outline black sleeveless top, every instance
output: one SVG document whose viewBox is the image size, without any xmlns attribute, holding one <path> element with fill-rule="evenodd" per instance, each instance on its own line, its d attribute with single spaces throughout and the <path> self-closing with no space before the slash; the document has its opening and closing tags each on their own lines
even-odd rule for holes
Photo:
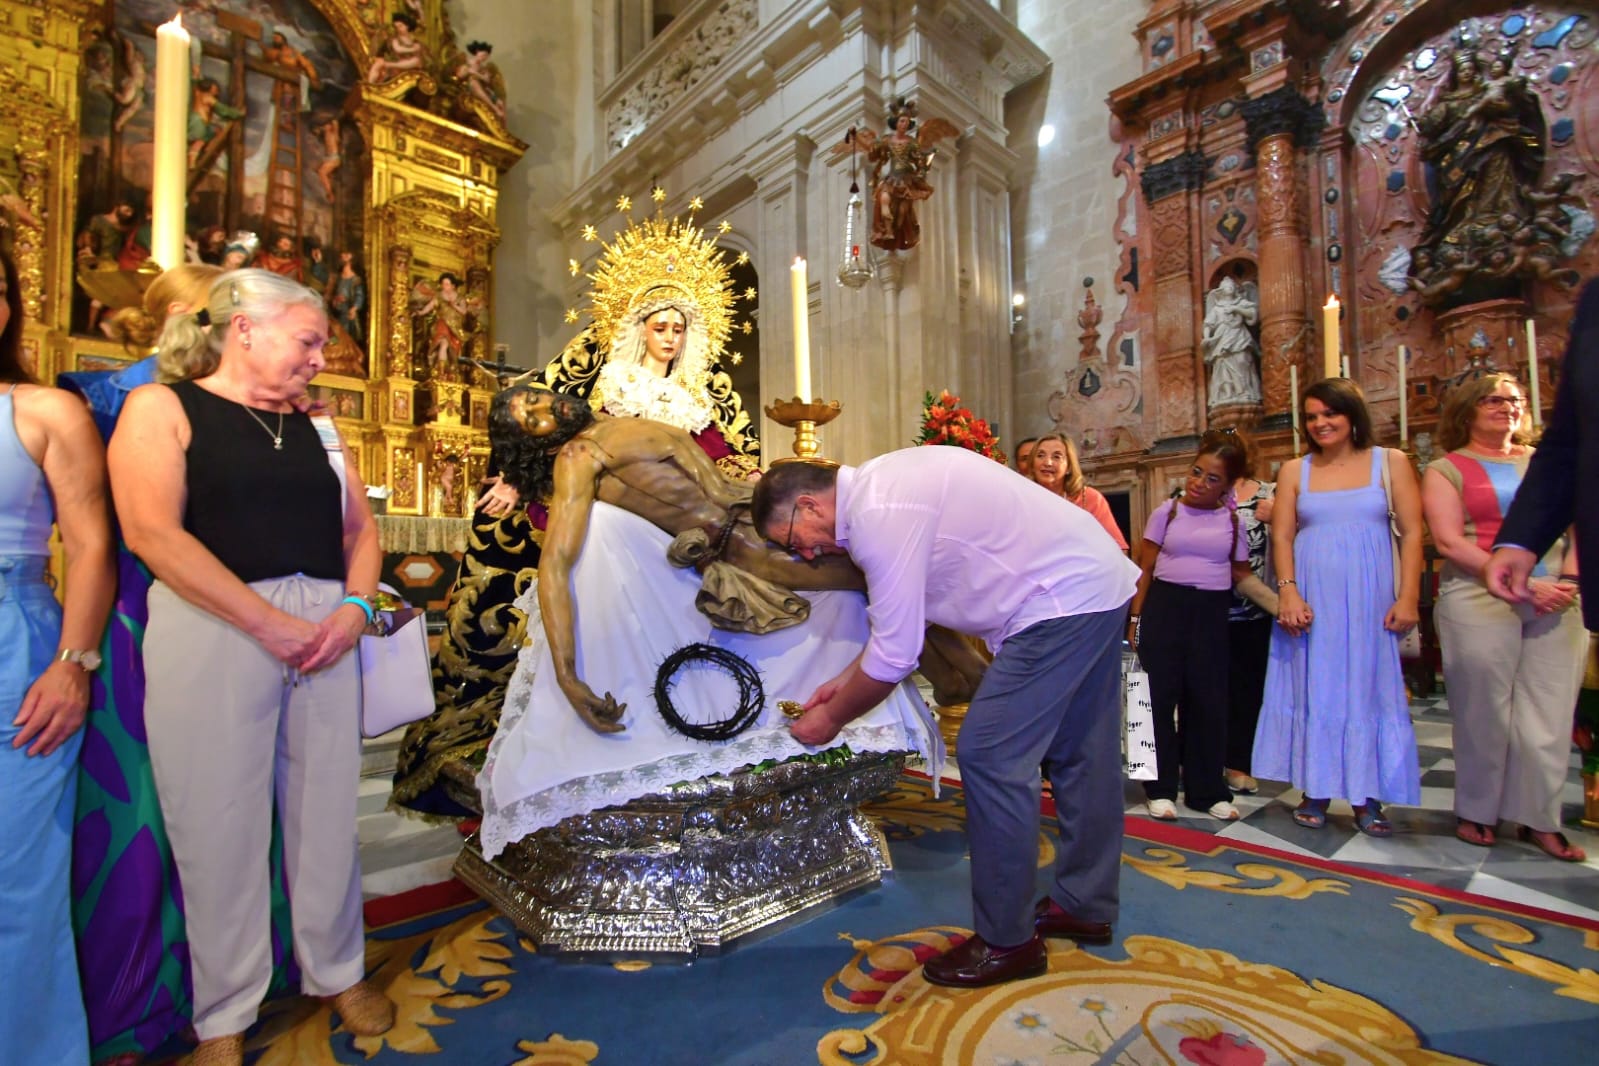
<svg viewBox="0 0 1599 1066">
<path fill-rule="evenodd" d="M 191 440 L 186 454 L 187 496 L 182 525 L 245 583 L 302 573 L 310 577 L 342 581 L 345 575 L 342 540 L 342 510 L 339 484 L 318 434 L 307 415 L 292 410 L 282 416 L 282 450 L 275 449 L 273 439 L 279 424 L 279 413 L 250 408 L 207 391 L 191 380 L 172 384 L 191 426 Z"/>
</svg>

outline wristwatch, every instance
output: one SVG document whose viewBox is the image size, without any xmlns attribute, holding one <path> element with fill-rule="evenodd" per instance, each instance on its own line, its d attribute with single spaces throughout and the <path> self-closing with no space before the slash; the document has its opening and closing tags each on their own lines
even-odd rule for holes
<svg viewBox="0 0 1599 1066">
<path fill-rule="evenodd" d="M 60 652 L 57 661 L 72 663 L 78 666 L 86 673 L 92 673 L 100 668 L 102 662 L 102 658 L 99 652 L 93 649 L 83 651 L 67 649 Z"/>
</svg>

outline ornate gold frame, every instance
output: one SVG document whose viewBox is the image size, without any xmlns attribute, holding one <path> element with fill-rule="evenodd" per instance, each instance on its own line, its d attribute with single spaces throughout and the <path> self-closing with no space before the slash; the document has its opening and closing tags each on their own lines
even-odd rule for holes
<svg viewBox="0 0 1599 1066">
<path fill-rule="evenodd" d="M 345 105 L 366 144 L 366 256 L 370 311 L 369 369 L 365 380 L 325 374 L 314 383 L 365 390 L 362 419 L 338 419 L 369 483 L 390 489 L 389 513 L 422 514 L 433 512 L 438 456 L 459 455 L 470 473 L 481 472 L 487 461 L 487 433 L 469 425 L 474 404 L 486 405 L 495 383 L 472 376 L 434 387 L 412 376 L 409 296 L 414 277 L 451 270 L 482 297 L 490 328 L 475 337 L 473 354 L 485 358 L 492 349 L 493 253 L 500 240 L 497 206 L 499 180 L 528 147 L 508 133 L 493 112 L 466 99 L 466 114 L 481 121 L 477 130 L 429 110 L 454 102 L 439 68 L 358 86 Z M 24 303 L 23 358 L 43 382 L 75 366 L 79 356 L 124 357 L 120 347 L 102 339 L 70 335 L 73 227 L 78 194 L 79 80 L 84 33 L 107 18 L 107 6 L 85 0 L 0 0 L 0 98 L 7 100 L 6 119 L 0 123 L 0 195 L 13 191 L 38 225 L 18 219 L 11 237 Z M 306 0 L 324 15 L 358 71 L 368 69 L 390 6 L 350 0 Z M 459 53 L 442 0 L 423 0 L 422 36 L 432 56 L 451 61 Z M 438 413 L 418 419 L 419 397 Z M 415 484 L 418 462 L 423 465 L 423 484 Z"/>
</svg>

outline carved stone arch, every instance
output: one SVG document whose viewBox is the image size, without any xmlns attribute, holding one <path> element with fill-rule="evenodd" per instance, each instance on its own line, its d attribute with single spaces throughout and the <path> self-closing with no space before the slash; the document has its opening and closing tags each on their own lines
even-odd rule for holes
<svg viewBox="0 0 1599 1066">
<path fill-rule="evenodd" d="M 1336 66 L 1346 64 L 1353 67 L 1353 75 L 1331 91 L 1339 93 L 1328 114 L 1329 125 L 1345 129 L 1356 121 L 1356 112 L 1376 83 L 1415 42 L 1423 41 L 1471 17 L 1491 15 L 1506 8 L 1502 0 L 1425 0 L 1407 12 L 1400 12 L 1392 23 L 1384 23 L 1382 10 L 1374 10 L 1363 24 L 1352 28 L 1345 36 L 1343 45 L 1330 51 L 1324 63 L 1324 76 Z M 1349 63 L 1353 52 L 1357 49 L 1363 53 L 1359 60 Z"/>
<path fill-rule="evenodd" d="M 1242 283 L 1247 281 L 1258 282 L 1258 264 L 1251 255 L 1234 255 L 1217 262 L 1211 269 L 1205 280 L 1204 291 L 1209 292 L 1225 277 L 1231 277 L 1237 282 Z"/>
</svg>

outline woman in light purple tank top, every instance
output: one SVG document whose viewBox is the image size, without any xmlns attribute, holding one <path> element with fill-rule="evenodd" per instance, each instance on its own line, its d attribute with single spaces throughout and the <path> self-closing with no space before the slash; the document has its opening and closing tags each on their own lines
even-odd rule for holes
<svg viewBox="0 0 1599 1066">
<path fill-rule="evenodd" d="M 6 297 L 0 308 L 0 649 L 0 826 L 0 912 L 26 919 L 0 925 L 0 968 L 29 978 L 11 981 L 0 1001 L 0 1042 L 7 1064 L 47 1066 L 88 1063 L 87 1027 L 79 984 L 70 916 L 69 873 L 77 762 L 92 670 L 114 587 L 104 456 L 91 418 L 78 400 L 62 391 L 34 385 L 20 361 L 21 306 L 12 262 L 0 251 L 0 293 Z M 67 594 L 64 610 L 46 582 L 51 526 L 59 526 L 66 559 Z"/>
</svg>

